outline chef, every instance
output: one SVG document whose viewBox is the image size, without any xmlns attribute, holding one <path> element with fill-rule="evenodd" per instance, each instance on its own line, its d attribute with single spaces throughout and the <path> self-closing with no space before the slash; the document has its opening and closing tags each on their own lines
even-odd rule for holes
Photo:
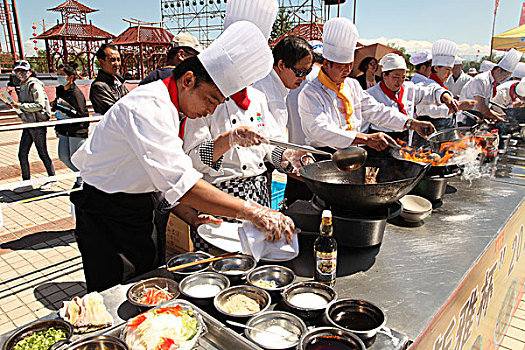
<svg viewBox="0 0 525 350">
<path fill-rule="evenodd" d="M 452 70 L 452 74 L 445 82 L 445 86 L 448 88 L 455 98 L 459 98 L 462 89 L 466 83 L 473 78 L 463 72 L 463 59 L 459 57 L 456 57 Z"/>
<path fill-rule="evenodd" d="M 427 86 L 432 85 L 438 85 L 448 90 L 444 83 L 452 74 L 453 67 L 455 63 L 457 50 L 457 46 L 454 42 L 443 39 L 435 42 L 432 47 L 432 72 L 428 81 L 422 84 Z M 419 119 L 431 122 L 435 126 L 437 130 L 441 130 L 455 127 L 454 113 L 458 110 L 450 110 L 447 106 L 441 105 L 430 104 L 428 105 L 422 105 L 418 106 L 416 111 Z M 458 109 L 465 110 L 470 109 L 475 105 L 475 101 L 471 100 L 465 100 L 458 104 Z M 415 135 L 414 140 L 414 145 L 420 145 L 425 141 Z"/>
<path fill-rule="evenodd" d="M 195 169 L 202 173 L 204 179 L 223 191 L 236 197 L 255 202 L 263 206 L 270 206 L 270 202 L 265 162 L 269 162 L 280 171 L 285 172 L 301 166 L 298 160 L 306 153 L 260 144 L 268 141 L 266 138 L 279 138 L 279 133 L 275 121 L 268 108 L 268 104 L 264 94 L 249 85 L 244 89 L 234 94 L 224 103 L 218 106 L 214 113 L 206 117 L 188 120 L 185 125 L 183 150 L 191 157 Z M 231 0 L 227 3 L 224 26 L 226 30 L 232 23 L 241 20 L 246 20 L 256 24 L 268 40 L 278 9 L 278 0 L 252 0 L 250 6 L 246 6 L 245 0 Z M 210 247 L 192 230 L 192 239 L 196 250 L 208 251 Z M 286 168 L 281 167 L 286 164 Z"/>
<path fill-rule="evenodd" d="M 518 81 L 525 77 L 525 63 L 523 62 L 519 62 L 514 70 L 511 75 L 509 80 L 516 80 Z"/>
<path fill-rule="evenodd" d="M 432 54 L 430 50 L 426 49 L 422 51 L 415 54 L 411 56 L 409 60 L 411 64 L 415 66 L 415 72 L 411 79 L 414 84 L 417 84 L 427 82 L 431 73 L 432 61 Z"/>
<path fill-rule="evenodd" d="M 434 128 L 430 123 L 417 121 L 400 112 L 397 108 L 388 107 L 378 102 L 360 87 L 358 80 L 348 78 L 354 59 L 354 53 L 358 37 L 358 31 L 354 24 L 347 18 L 337 17 L 325 22 L 323 36 L 323 52 L 324 62 L 318 77 L 304 87 L 299 96 L 299 112 L 306 137 L 306 142 L 315 147 L 329 147 L 337 149 L 343 148 L 353 145 L 366 145 L 376 150 L 380 151 L 386 148 L 389 142 L 396 143 L 391 137 L 383 133 L 367 134 L 360 132 L 364 119 L 379 126 L 387 127 L 396 131 L 412 129 L 423 135 L 433 132 Z"/>
<path fill-rule="evenodd" d="M 382 104 L 396 108 L 402 113 L 410 118 L 415 118 L 415 107 L 425 104 L 433 104 L 438 105 L 445 104 L 450 110 L 454 111 L 457 107 L 457 101 L 453 99 L 452 94 L 447 90 L 435 84 L 431 84 L 427 86 L 405 81 L 406 77 L 407 67 L 405 60 L 402 56 L 391 52 L 380 59 L 379 64 L 382 68 L 382 81 L 375 86 L 366 90 L 369 94 Z M 370 132 L 383 132 L 387 133 L 395 139 L 407 139 L 407 132 L 395 132 L 394 130 L 372 124 L 370 127 Z M 365 121 L 362 128 L 364 130 L 366 121 Z"/>
<path fill-rule="evenodd" d="M 496 63 L 492 62 L 488 60 L 483 60 L 481 64 L 480 65 L 479 73 L 489 72 L 490 70 L 496 66 Z"/>
<path fill-rule="evenodd" d="M 525 77 L 520 80 L 510 80 L 498 86 L 496 96 L 491 100 L 501 106 L 505 108 L 520 108 L 524 106 L 525 96 Z M 492 108 L 501 113 L 505 113 L 499 107 L 493 106 Z"/>
<path fill-rule="evenodd" d="M 487 72 L 480 73 L 464 86 L 461 95 L 461 99 L 474 99 L 478 102 L 475 107 L 471 112 L 476 114 L 481 117 L 495 121 L 502 121 L 503 119 L 501 114 L 494 111 L 489 108 L 489 103 L 490 99 L 495 97 L 497 93 L 497 86 L 507 80 L 516 68 L 523 54 L 515 49 L 510 49 L 494 68 Z M 468 121 L 464 115 L 457 120 L 469 125 L 474 124 L 469 118 Z"/>
<path fill-rule="evenodd" d="M 272 65 L 272 56 L 265 37 L 254 24 L 243 21 L 233 24 L 203 52 L 182 62 L 174 70 L 173 76 L 137 88 L 120 100 L 107 112 L 85 144 L 74 154 L 72 160 L 85 182 L 82 190 L 71 195 L 71 199 L 75 206 L 77 239 L 83 262 L 88 291 L 103 290 L 156 267 L 155 256 L 155 237 L 153 192 L 157 191 L 163 194 L 167 206 L 179 201 L 206 213 L 248 220 L 265 233 L 268 240 L 278 240 L 283 235 L 290 239 L 295 229 L 292 221 L 280 213 L 260 205 L 230 196 L 201 179 L 202 175 L 193 168 L 191 158 L 184 154 L 179 133 L 179 112 L 192 119 L 212 114 L 218 105 L 231 95 L 268 74 Z"/>
</svg>

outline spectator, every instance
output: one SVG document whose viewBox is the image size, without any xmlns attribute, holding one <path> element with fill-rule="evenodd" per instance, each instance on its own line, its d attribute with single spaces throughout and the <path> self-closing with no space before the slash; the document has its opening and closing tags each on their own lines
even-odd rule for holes
<svg viewBox="0 0 525 350">
<path fill-rule="evenodd" d="M 168 52 L 165 66 L 152 72 L 138 84 L 143 85 L 158 80 L 162 80 L 171 76 L 174 68 L 181 62 L 190 57 L 195 56 L 203 50 L 197 38 L 188 33 L 181 33 L 174 37 L 171 47 Z"/>
<path fill-rule="evenodd" d="M 358 69 L 364 74 L 362 74 L 355 78 L 361 86 L 363 90 L 365 90 L 372 87 L 382 79 L 376 75 L 378 68 L 378 60 L 374 57 L 365 57 L 360 63 Z"/>
<path fill-rule="evenodd" d="M 105 114 L 113 105 L 117 101 L 129 92 L 124 85 L 124 78 L 118 73 L 121 65 L 121 57 L 115 46 L 106 44 L 103 44 L 96 53 L 96 55 L 101 67 L 96 78 L 92 83 L 89 96 L 96 113 Z"/>
<path fill-rule="evenodd" d="M 20 102 L 8 107 L 20 109 L 21 113 L 19 116 L 23 123 L 28 123 L 41 122 L 49 120 L 51 113 L 49 101 L 45 92 L 43 83 L 35 77 L 36 75 L 32 70 L 28 61 L 22 59 L 14 68 L 15 74 L 22 84 L 20 90 Z M 23 180 L 30 180 L 29 152 L 33 142 L 37 149 L 38 154 L 43 163 L 49 176 L 55 176 L 55 170 L 47 150 L 46 139 L 47 127 L 23 128 L 18 154 Z M 14 193 L 21 193 L 29 191 L 33 189 L 32 185 L 17 187 Z M 48 189 L 56 185 L 57 181 L 51 181 L 39 187 L 42 189 Z"/>
<path fill-rule="evenodd" d="M 56 115 L 57 119 L 73 118 L 81 118 L 89 116 L 84 95 L 75 83 L 77 76 L 76 69 L 78 66 L 75 62 L 62 65 L 58 68 L 58 85 L 56 89 L 56 99 L 53 103 L 53 110 L 56 110 Z M 71 157 L 76 150 L 85 142 L 88 136 L 89 123 L 86 122 L 71 124 L 57 125 L 55 129 L 59 137 L 58 151 L 59 159 L 70 169 L 77 173 L 78 169 L 71 163 Z M 82 181 L 79 176 L 72 188 L 80 187 Z"/>
</svg>

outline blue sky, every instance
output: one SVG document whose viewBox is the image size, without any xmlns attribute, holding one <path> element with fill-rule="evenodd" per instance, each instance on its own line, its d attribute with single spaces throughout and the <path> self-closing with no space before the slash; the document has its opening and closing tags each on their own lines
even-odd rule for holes
<svg viewBox="0 0 525 350">
<path fill-rule="evenodd" d="M 453 40 L 460 45 L 460 55 L 472 57 L 480 50 L 480 55 L 488 55 L 495 0 L 445 0 L 439 1 L 417 0 L 357 0 L 356 23 L 362 39 L 365 44 L 373 42 L 392 42 L 406 47 L 409 52 L 414 52 L 429 46 L 433 41 L 443 38 Z M 160 21 L 160 0 L 80 0 L 85 4 L 100 11 L 88 16 L 94 24 L 117 36 L 129 26 L 121 19 L 133 17 L 148 21 Z M 32 35 L 32 22 L 45 20 L 52 25 L 56 24 L 58 13 L 45 11 L 64 1 L 36 0 L 17 0 L 22 37 L 28 48 L 34 47 L 29 41 Z M 496 34 L 500 33 L 518 26 L 523 0 L 500 0 L 496 22 Z M 347 0 L 341 9 L 341 15 L 352 18 L 353 12 L 353 0 Z M 331 14 L 335 15 L 336 9 L 332 6 Z M 36 32 L 41 33 L 41 27 Z M 44 47 L 41 42 L 38 47 Z"/>
</svg>

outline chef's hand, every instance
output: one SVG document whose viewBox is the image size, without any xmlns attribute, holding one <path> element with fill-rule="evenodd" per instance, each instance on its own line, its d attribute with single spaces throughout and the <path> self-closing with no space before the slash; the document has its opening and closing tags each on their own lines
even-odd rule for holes
<svg viewBox="0 0 525 350">
<path fill-rule="evenodd" d="M 436 130 L 433 124 L 429 122 L 417 120 L 418 119 L 413 119 L 410 129 L 415 131 L 417 133 L 422 137 L 426 139 L 428 135 L 430 135 L 435 132 L 436 132 Z"/>
<path fill-rule="evenodd" d="M 449 108 L 450 112 L 450 113 L 454 113 L 458 111 L 459 109 L 458 105 L 458 101 L 453 98 L 452 94 L 451 94 L 448 92 L 444 93 L 443 93 L 441 97 L 442 102 Z"/>
<path fill-rule="evenodd" d="M 237 215 L 236 219 L 249 220 L 257 228 L 265 234 L 267 240 L 271 242 L 277 242 L 284 236 L 287 242 L 291 243 L 293 234 L 295 233 L 295 227 L 292 219 L 279 212 L 252 202 L 246 201 L 242 209 Z"/>
<path fill-rule="evenodd" d="M 291 172 L 298 175 L 298 171 L 302 166 L 314 163 L 315 161 L 312 155 L 308 152 L 289 149 L 287 149 L 283 152 L 282 156 L 281 167 L 285 168 L 289 167 L 286 165 L 290 164 L 293 166 L 293 170 Z"/>
<path fill-rule="evenodd" d="M 392 145 L 397 145 L 397 142 L 390 136 L 382 132 L 367 135 L 367 138 L 365 142 L 365 145 L 377 151 L 381 151 L 388 147 L 389 143 L 394 144 Z"/>
<path fill-rule="evenodd" d="M 506 115 L 498 113 L 490 109 L 487 109 L 487 110 L 483 115 L 484 118 L 489 120 L 493 122 L 501 121 L 505 121 L 504 116 Z"/>
<path fill-rule="evenodd" d="M 204 224 L 210 224 L 208 223 L 220 225 L 223 221 L 223 220 L 217 218 L 211 215 L 207 214 L 199 214 L 192 225 L 196 228 L 201 225 Z"/>
<path fill-rule="evenodd" d="M 230 131 L 229 136 L 229 143 L 230 147 L 236 146 L 247 147 L 258 145 L 262 143 L 268 143 L 268 140 L 263 136 L 257 133 L 253 128 L 246 126 L 240 126 Z"/>
<path fill-rule="evenodd" d="M 521 100 L 518 99 L 517 101 L 513 102 L 512 107 L 515 108 L 520 108 L 524 106 L 525 104 L 525 102 Z"/>
<path fill-rule="evenodd" d="M 462 110 L 468 111 L 473 109 L 477 104 L 477 101 L 472 99 L 469 99 L 465 100 L 459 101 L 459 109 Z"/>
</svg>

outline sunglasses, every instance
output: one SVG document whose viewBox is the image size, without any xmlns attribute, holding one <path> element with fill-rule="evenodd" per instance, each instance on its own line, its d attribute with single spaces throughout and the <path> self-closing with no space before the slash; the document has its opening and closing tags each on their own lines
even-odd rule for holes
<svg viewBox="0 0 525 350">
<path fill-rule="evenodd" d="M 296 77 L 303 77 L 307 75 L 312 71 L 312 67 L 307 70 L 297 70 L 296 68 L 292 67 L 287 67 L 289 68 L 295 73 Z"/>
</svg>

